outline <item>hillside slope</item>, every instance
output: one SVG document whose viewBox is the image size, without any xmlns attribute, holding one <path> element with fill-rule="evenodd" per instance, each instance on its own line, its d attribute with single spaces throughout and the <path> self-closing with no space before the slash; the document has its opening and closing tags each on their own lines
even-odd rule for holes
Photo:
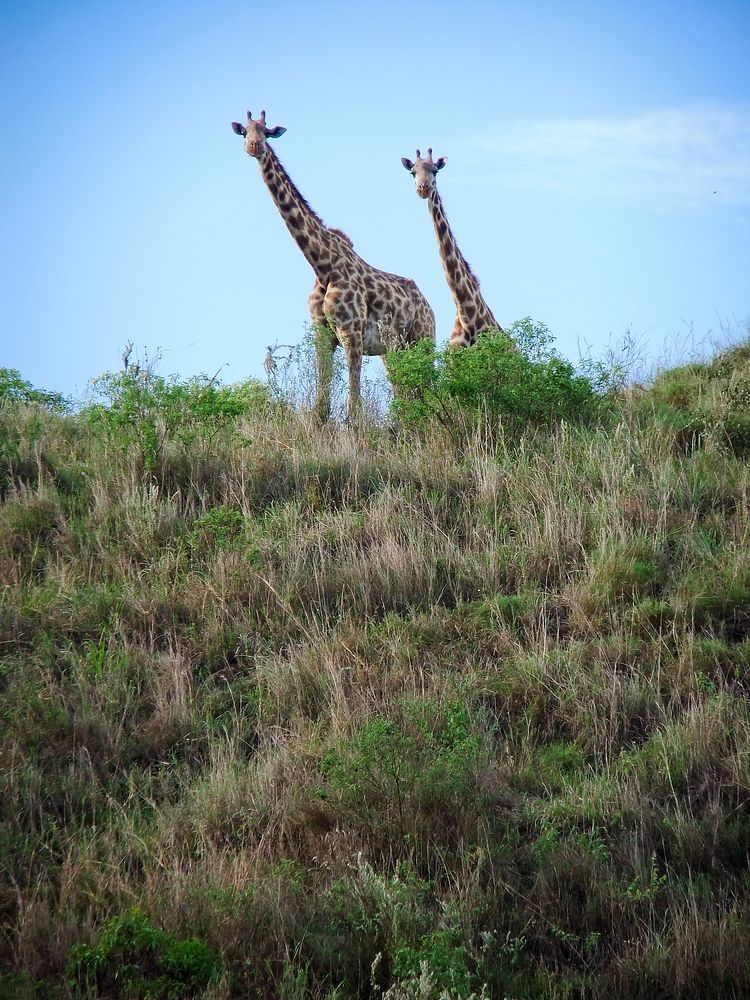
<svg viewBox="0 0 750 1000">
<path fill-rule="evenodd" d="M 452 438 L 437 427 L 400 437 L 377 425 L 320 428 L 252 383 L 229 389 L 163 383 L 133 369 L 106 381 L 109 405 L 71 414 L 11 379 L 0 404 L 0 995 L 12 997 L 415 998 L 476 996 L 538 998 L 750 997 L 750 352 L 745 346 L 707 363 L 664 373 L 649 390 L 631 391 L 602 422 Z"/>
</svg>

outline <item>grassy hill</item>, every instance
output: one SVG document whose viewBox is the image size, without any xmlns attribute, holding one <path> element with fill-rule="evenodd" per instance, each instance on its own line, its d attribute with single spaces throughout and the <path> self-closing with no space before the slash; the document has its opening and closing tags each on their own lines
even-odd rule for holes
<svg viewBox="0 0 750 1000">
<path fill-rule="evenodd" d="M 99 402 L 74 412 L 6 370 L 0 383 L 0 996 L 15 998 L 422 998 L 739 998 L 750 994 L 750 350 L 746 343 L 709 361 L 663 372 L 648 388 L 621 391 L 583 419 L 520 421 L 506 399 L 504 416 L 471 413 L 437 389 L 400 433 L 373 419 L 358 427 L 316 426 L 305 413 L 255 382 L 233 387 L 162 380 L 134 365 L 98 381 Z"/>
</svg>

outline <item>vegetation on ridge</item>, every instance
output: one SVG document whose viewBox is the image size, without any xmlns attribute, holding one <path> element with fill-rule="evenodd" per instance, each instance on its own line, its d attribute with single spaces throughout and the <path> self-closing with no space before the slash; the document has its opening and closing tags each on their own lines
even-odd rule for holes
<svg viewBox="0 0 750 1000">
<path fill-rule="evenodd" d="M 0 995 L 21 998 L 421 998 L 739 997 L 750 995 L 750 351 L 744 344 L 707 361 L 664 372 L 647 388 L 600 394 L 601 384 L 527 350 L 520 361 L 490 337 L 478 349 L 530 379 L 520 415 L 511 394 L 475 407 L 469 353 L 462 372 L 440 358 L 432 397 L 403 393 L 400 433 L 376 421 L 320 427 L 283 394 L 253 381 L 236 386 L 162 379 L 134 364 L 98 380 L 95 401 L 77 412 L 5 369 L 0 376 Z M 579 400 L 557 420 L 554 401 Z"/>
</svg>

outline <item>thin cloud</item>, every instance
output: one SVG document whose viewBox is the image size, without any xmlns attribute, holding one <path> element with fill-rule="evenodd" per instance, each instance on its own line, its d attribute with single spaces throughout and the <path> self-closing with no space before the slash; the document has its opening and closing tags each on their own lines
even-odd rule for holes
<svg viewBox="0 0 750 1000">
<path fill-rule="evenodd" d="M 665 208 L 701 207 L 710 204 L 750 206 L 750 105 L 720 106 L 702 105 L 683 109 L 664 109 L 623 118 L 595 118 L 512 123 L 499 135 L 475 137 L 478 145 L 499 155 L 498 169 L 505 181 L 516 180 L 519 184 L 656 202 Z"/>
</svg>

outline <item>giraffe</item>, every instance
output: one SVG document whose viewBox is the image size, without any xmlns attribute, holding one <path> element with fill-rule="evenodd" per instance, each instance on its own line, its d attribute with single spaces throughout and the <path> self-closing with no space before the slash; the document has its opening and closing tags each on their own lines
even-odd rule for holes
<svg viewBox="0 0 750 1000">
<path fill-rule="evenodd" d="M 351 419 L 359 412 L 362 356 L 384 355 L 390 351 L 409 346 L 424 338 L 435 339 L 435 324 L 433 311 L 413 280 L 376 269 L 364 261 L 354 250 L 351 240 L 339 230 L 326 227 L 300 193 L 268 143 L 286 132 L 283 126 L 267 127 L 265 110 L 256 121 L 248 111 L 246 124 L 232 123 L 233 130 L 244 138 L 245 151 L 258 161 L 262 177 L 289 231 L 315 273 L 315 284 L 308 303 L 316 338 L 318 373 L 318 392 L 315 409 L 323 421 L 329 416 L 333 352 L 341 344 L 346 353 L 349 377 L 348 414 Z"/>
<path fill-rule="evenodd" d="M 448 223 L 442 201 L 436 187 L 436 174 L 446 165 L 447 157 L 440 157 L 433 162 L 432 149 L 428 149 L 428 158 L 422 158 L 419 150 L 416 151 L 416 163 L 405 157 L 400 162 L 415 176 L 417 193 L 422 198 L 427 200 L 438 241 L 439 249 L 447 281 L 457 308 L 457 313 L 448 347 L 460 347 L 471 346 L 481 332 L 491 329 L 503 331 L 483 297 L 480 290 L 479 282 L 461 253 Z"/>
</svg>

